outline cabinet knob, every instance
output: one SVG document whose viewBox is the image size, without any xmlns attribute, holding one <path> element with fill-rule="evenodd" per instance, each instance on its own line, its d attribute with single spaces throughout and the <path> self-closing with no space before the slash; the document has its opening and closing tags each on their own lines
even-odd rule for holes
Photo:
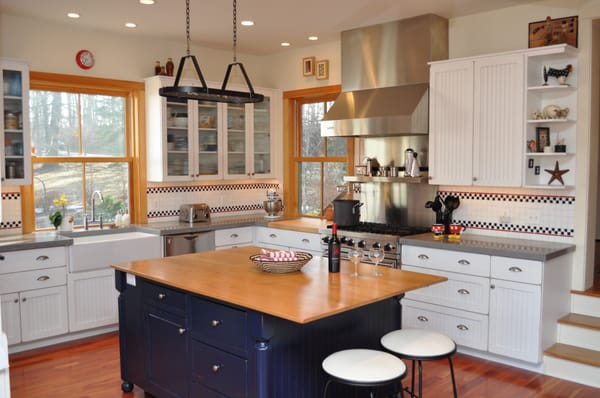
<svg viewBox="0 0 600 398">
<path fill-rule="evenodd" d="M 466 289 L 462 289 L 462 288 L 457 291 L 457 292 L 462 295 L 468 295 L 471 293 Z"/>
<path fill-rule="evenodd" d="M 462 259 L 458 261 L 458 264 L 463 265 L 470 265 L 470 262 L 468 260 Z"/>
<path fill-rule="evenodd" d="M 37 281 L 46 281 L 50 279 L 50 277 L 46 275 L 42 275 L 37 278 Z"/>
<path fill-rule="evenodd" d="M 222 323 L 222 321 L 220 320 L 212 320 L 211 322 L 211 326 L 213 327 L 217 327 L 221 325 Z"/>
<path fill-rule="evenodd" d="M 50 258 L 49 257 L 45 255 L 41 255 L 36 258 L 36 261 L 46 261 Z"/>
<path fill-rule="evenodd" d="M 433 176 L 428 176 L 428 180 L 433 180 Z"/>
<path fill-rule="evenodd" d="M 422 322 L 428 322 L 428 318 L 424 316 L 420 315 L 422 316 L 418 316 L 417 319 Z"/>
<path fill-rule="evenodd" d="M 18 299 L 14 299 L 13 303 L 17 304 L 18 302 L 19 304 L 19 299 L 17 298 Z"/>
<path fill-rule="evenodd" d="M 473 177 L 473 181 L 475 182 L 479 179 L 477 177 Z"/>
<path fill-rule="evenodd" d="M 425 254 L 420 254 L 419 256 L 418 254 L 418 259 L 423 260 L 427 260 L 430 258 Z"/>
<path fill-rule="evenodd" d="M 509 268 L 509 269 L 510 272 L 519 273 L 524 271 L 520 268 L 515 266 L 513 266 Z"/>
<path fill-rule="evenodd" d="M 27 300 L 27 299 L 25 296 L 23 299 L 22 297 L 22 302 L 26 302 Z"/>
<path fill-rule="evenodd" d="M 239 237 L 240 236 L 236 233 L 232 233 L 230 236 L 230 238 L 235 239 Z"/>
<path fill-rule="evenodd" d="M 162 293 L 159 293 L 158 295 L 158 299 L 160 300 L 164 300 L 166 298 L 166 294 Z"/>
<path fill-rule="evenodd" d="M 179 328 L 178 330 L 178 334 L 180 335 L 184 335 L 186 331 L 186 329 L 184 328 Z"/>
<path fill-rule="evenodd" d="M 457 328 L 458 329 L 462 331 L 466 331 L 470 329 L 465 325 L 463 324 L 460 324 L 456 326 Z"/>
<path fill-rule="evenodd" d="M 490 289 L 495 289 L 495 285 L 491 284 L 493 285 L 490 285 Z"/>
<path fill-rule="evenodd" d="M 223 366 L 222 364 L 215 364 L 213 365 L 212 365 L 211 369 L 213 373 L 217 373 Z"/>
<path fill-rule="evenodd" d="M 5 259 L 4 255 L 1 255 L 0 253 L 0 261 L 4 261 Z"/>
</svg>

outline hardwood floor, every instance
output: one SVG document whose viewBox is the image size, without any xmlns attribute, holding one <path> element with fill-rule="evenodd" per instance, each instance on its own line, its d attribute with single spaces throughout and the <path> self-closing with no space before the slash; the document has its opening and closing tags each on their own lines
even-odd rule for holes
<svg viewBox="0 0 600 398">
<path fill-rule="evenodd" d="M 137 386 L 132 393 L 122 393 L 120 386 L 118 335 L 113 333 L 77 342 L 29 352 L 10 355 L 11 398 L 138 398 L 146 396 Z M 454 360 L 459 398 L 506 397 L 587 398 L 600 397 L 600 390 L 581 385 L 456 353 Z M 424 393 L 426 397 L 436 398 L 453 396 L 447 361 L 424 362 Z"/>
</svg>

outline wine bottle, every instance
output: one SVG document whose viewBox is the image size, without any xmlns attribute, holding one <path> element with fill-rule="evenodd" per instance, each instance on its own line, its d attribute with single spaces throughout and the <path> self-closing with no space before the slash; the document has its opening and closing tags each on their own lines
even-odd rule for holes
<svg viewBox="0 0 600 398">
<path fill-rule="evenodd" d="M 329 272 L 336 273 L 340 271 L 340 260 L 341 246 L 339 238 L 337 236 L 337 224 L 333 222 L 332 227 L 332 234 L 329 240 L 328 245 L 328 266 Z"/>
</svg>

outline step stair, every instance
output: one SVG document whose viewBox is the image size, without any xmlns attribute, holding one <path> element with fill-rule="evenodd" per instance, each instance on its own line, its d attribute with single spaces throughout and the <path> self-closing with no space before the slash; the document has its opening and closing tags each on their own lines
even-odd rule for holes
<svg viewBox="0 0 600 398">
<path fill-rule="evenodd" d="M 558 324 L 557 343 L 545 350 L 544 355 L 544 372 L 551 376 L 595 387 L 600 389 L 600 295 L 574 291 L 572 295 L 572 308 L 574 312 L 559 319 Z"/>
</svg>

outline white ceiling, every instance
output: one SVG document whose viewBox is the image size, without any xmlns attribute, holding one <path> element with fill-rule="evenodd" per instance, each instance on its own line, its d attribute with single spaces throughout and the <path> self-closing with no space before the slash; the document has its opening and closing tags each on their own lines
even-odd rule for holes
<svg viewBox="0 0 600 398">
<path fill-rule="evenodd" d="M 306 47 L 314 43 L 307 40 L 308 35 L 316 35 L 323 41 L 338 39 L 340 31 L 430 13 L 434 13 L 447 18 L 452 18 L 527 3 L 532 3 L 540 0 L 238 0 L 238 23 L 244 19 L 255 20 L 255 27 L 238 27 L 238 52 L 260 55 L 285 51 L 279 44 L 284 41 L 290 42 L 294 47 Z M 156 4 L 151 6 L 140 5 L 138 0 L 0 0 L 0 13 L 46 20 L 71 25 L 75 28 L 84 27 L 147 37 L 158 37 L 164 39 L 185 42 L 185 0 L 156 0 Z M 221 49 L 230 49 L 232 45 L 232 0 L 190 0 L 191 39 L 194 44 Z M 75 21 L 66 17 L 67 12 L 77 12 L 82 16 Z M 136 22 L 137 29 L 124 28 L 125 22 Z"/>
</svg>

